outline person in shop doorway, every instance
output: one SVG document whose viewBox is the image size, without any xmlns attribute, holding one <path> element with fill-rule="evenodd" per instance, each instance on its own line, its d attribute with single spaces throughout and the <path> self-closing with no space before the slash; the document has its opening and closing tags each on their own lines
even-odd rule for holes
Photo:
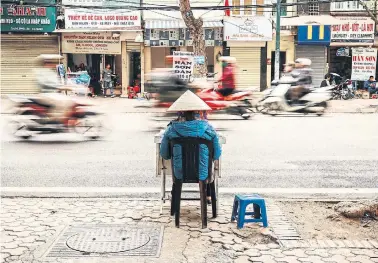
<svg viewBox="0 0 378 263">
<path fill-rule="evenodd" d="M 370 96 L 373 94 L 377 94 L 377 90 L 378 92 L 376 85 L 376 79 L 375 81 L 374 76 L 370 76 L 368 80 L 364 82 L 364 89 L 368 91 Z"/>
<path fill-rule="evenodd" d="M 106 68 L 104 69 L 102 74 L 101 76 L 101 80 L 103 84 L 104 93 L 104 97 L 108 97 L 105 95 L 107 94 L 107 90 L 110 89 L 110 94 L 113 99 L 114 97 L 114 88 L 112 78 L 112 72 L 110 64 L 107 64 Z"/>
<path fill-rule="evenodd" d="M 331 75 L 328 73 L 327 73 L 324 78 L 324 79 L 321 83 L 320 87 L 324 87 L 331 86 Z"/>
</svg>

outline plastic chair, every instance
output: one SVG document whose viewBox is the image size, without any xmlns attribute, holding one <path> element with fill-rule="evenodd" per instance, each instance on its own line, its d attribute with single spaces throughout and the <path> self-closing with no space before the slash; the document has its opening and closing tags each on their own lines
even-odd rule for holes
<svg viewBox="0 0 378 263">
<path fill-rule="evenodd" d="M 216 217 L 217 213 L 216 206 L 216 200 L 215 183 L 211 180 L 213 157 L 213 145 L 212 141 L 200 138 L 185 137 L 187 138 L 175 138 L 170 140 L 170 148 L 172 163 L 173 182 L 171 206 L 171 215 L 175 215 L 175 224 L 178 228 L 180 224 L 180 209 L 182 186 L 183 183 L 199 183 L 200 196 L 201 210 L 202 228 L 207 228 L 207 206 L 206 199 L 207 193 L 206 187 L 209 180 L 211 195 L 213 217 Z M 199 180 L 200 166 L 200 145 L 206 145 L 209 152 L 208 175 L 207 180 Z M 182 172 L 183 178 L 179 179 L 175 176 L 173 156 L 173 148 L 176 146 L 181 146 L 182 162 Z M 192 199 L 182 199 L 185 200 L 194 200 Z"/>
<path fill-rule="evenodd" d="M 262 222 L 264 227 L 268 227 L 267 214 L 265 203 L 265 201 L 262 197 L 257 194 L 250 195 L 235 195 L 231 219 L 232 222 L 237 220 L 237 228 L 239 229 L 243 228 L 245 222 L 246 223 L 252 222 L 257 223 Z M 251 204 L 253 204 L 253 212 L 246 212 L 246 207 Z M 245 219 L 246 215 L 253 216 L 255 219 Z"/>
</svg>

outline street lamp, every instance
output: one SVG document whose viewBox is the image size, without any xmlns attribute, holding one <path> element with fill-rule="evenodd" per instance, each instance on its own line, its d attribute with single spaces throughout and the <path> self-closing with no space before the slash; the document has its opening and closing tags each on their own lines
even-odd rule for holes
<svg viewBox="0 0 378 263">
<path fill-rule="evenodd" d="M 279 79 L 280 65 L 280 24 L 281 4 L 281 0 L 272 0 L 272 4 L 275 5 L 276 11 L 276 40 L 275 57 L 274 68 L 275 66 L 274 79 L 276 81 L 280 80 Z"/>
</svg>

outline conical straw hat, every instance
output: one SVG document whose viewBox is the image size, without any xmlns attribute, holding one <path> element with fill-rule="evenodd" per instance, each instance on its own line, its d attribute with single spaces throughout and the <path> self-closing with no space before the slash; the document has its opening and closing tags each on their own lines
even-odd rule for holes
<svg viewBox="0 0 378 263">
<path fill-rule="evenodd" d="M 167 112 L 171 112 L 190 111 L 207 111 L 212 109 L 202 100 L 196 95 L 192 92 L 188 90 L 182 95 L 168 108 Z"/>
</svg>

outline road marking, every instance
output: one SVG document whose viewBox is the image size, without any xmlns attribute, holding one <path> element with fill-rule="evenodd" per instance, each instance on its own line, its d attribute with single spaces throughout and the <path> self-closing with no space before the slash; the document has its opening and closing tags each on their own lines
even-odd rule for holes
<svg viewBox="0 0 378 263">
<path fill-rule="evenodd" d="M 112 194 L 121 193 L 125 194 L 146 193 L 160 193 L 160 188 L 154 187 L 1 187 L 0 190 L 1 194 L 18 193 L 114 193 Z M 220 187 L 219 192 L 224 194 L 243 193 L 277 194 L 378 194 L 378 188 L 229 188 L 225 187 L 225 188 Z M 182 188 L 188 191 L 195 191 L 199 188 L 194 187 Z M 168 186 L 166 190 L 170 190 Z"/>
</svg>

